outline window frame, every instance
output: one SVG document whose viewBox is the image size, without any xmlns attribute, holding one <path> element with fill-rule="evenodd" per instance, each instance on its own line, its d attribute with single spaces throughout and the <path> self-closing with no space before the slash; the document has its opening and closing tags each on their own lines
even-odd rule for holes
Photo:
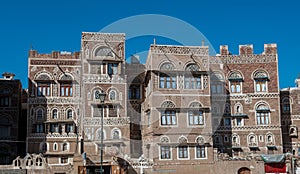
<svg viewBox="0 0 300 174">
<path fill-rule="evenodd" d="M 63 97 L 73 97 L 74 93 L 73 95 L 73 83 L 71 82 L 61 82 L 60 85 L 60 96 Z"/>
<path fill-rule="evenodd" d="M 177 159 L 180 160 L 188 160 L 190 159 L 189 152 L 189 146 L 187 145 L 178 145 L 177 148 Z M 186 155 L 185 153 L 186 151 Z M 182 155 L 184 156 L 181 156 Z"/>
<path fill-rule="evenodd" d="M 160 125 L 163 126 L 177 126 L 178 124 L 178 119 L 176 110 L 173 110 L 170 109 L 162 111 L 160 113 Z M 169 122 L 171 124 L 168 124 L 168 120 Z M 176 124 L 173 124 L 174 123 Z"/>
<path fill-rule="evenodd" d="M 187 118 L 188 126 L 204 126 L 205 124 L 205 116 L 203 111 L 201 110 L 189 110 L 187 114 Z M 196 119 L 194 118 L 197 118 L 198 122 L 199 123 L 196 123 Z M 202 124 L 201 122 L 200 120 L 202 120 Z"/>
<path fill-rule="evenodd" d="M 168 145 L 163 145 L 159 146 L 159 151 L 160 155 L 159 153 L 159 159 L 162 160 L 172 160 L 172 147 Z M 168 153 L 169 154 L 169 158 L 163 158 L 162 159 L 163 155 L 162 151 L 163 153 L 162 149 L 163 147 L 168 149 L 164 150 L 164 152 L 167 152 L 163 154 L 167 154 Z"/>
<path fill-rule="evenodd" d="M 204 145 L 196 145 L 195 148 L 195 159 L 207 159 L 207 147 Z M 201 153 L 202 154 L 204 150 L 204 157 L 201 157 L 201 155 L 200 156 L 199 158 L 198 154 L 198 150 L 200 150 L 200 155 Z M 197 149 L 200 148 L 202 149 Z"/>
<path fill-rule="evenodd" d="M 160 73 L 159 76 L 159 82 L 158 84 L 160 89 L 173 89 L 173 90 L 177 89 L 177 74 L 170 74 Z"/>
</svg>

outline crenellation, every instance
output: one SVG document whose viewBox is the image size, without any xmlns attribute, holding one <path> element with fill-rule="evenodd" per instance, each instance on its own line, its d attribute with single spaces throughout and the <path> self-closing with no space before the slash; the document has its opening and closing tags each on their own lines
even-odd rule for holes
<svg viewBox="0 0 300 174">
<path fill-rule="evenodd" d="M 253 53 L 253 45 L 251 44 L 247 44 L 249 45 L 239 45 L 239 55 L 252 55 Z"/>
<path fill-rule="evenodd" d="M 76 52 L 70 53 L 72 52 L 67 52 L 61 51 L 63 52 L 55 51 L 51 51 L 53 52 L 49 54 L 45 53 L 38 53 L 38 51 L 36 50 L 29 50 L 28 56 L 30 57 L 28 58 L 35 58 L 52 59 L 79 59 L 80 57 L 80 52 Z"/>
</svg>

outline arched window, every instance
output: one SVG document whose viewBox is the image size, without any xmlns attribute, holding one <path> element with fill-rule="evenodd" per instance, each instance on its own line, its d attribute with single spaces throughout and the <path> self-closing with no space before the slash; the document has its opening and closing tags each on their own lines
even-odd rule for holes
<svg viewBox="0 0 300 174">
<path fill-rule="evenodd" d="M 248 144 L 250 147 L 254 147 L 257 146 L 257 139 L 256 135 L 252 134 L 251 133 L 248 137 Z"/>
<path fill-rule="evenodd" d="M 67 119 L 72 119 L 73 117 L 73 110 L 71 109 L 70 108 L 67 112 Z"/>
<path fill-rule="evenodd" d="M 166 101 L 161 104 L 161 108 L 163 108 L 163 111 L 161 111 L 161 125 L 177 125 L 177 121 L 176 110 L 173 108 L 175 108 L 175 104 L 171 101 Z"/>
<path fill-rule="evenodd" d="M 289 113 L 290 111 L 290 102 L 289 98 L 284 98 L 282 101 L 282 109 L 283 113 Z"/>
<path fill-rule="evenodd" d="M 42 158 L 38 157 L 36 159 L 36 164 L 34 165 L 38 166 L 42 166 L 43 165 L 43 161 Z"/>
<path fill-rule="evenodd" d="M 57 109 L 53 109 L 52 113 L 52 117 L 53 119 L 57 119 L 58 117 L 58 113 Z"/>
<path fill-rule="evenodd" d="M 43 109 L 39 108 L 36 112 L 36 116 L 37 120 L 40 120 L 44 118 L 44 116 Z"/>
<path fill-rule="evenodd" d="M 185 69 L 187 73 L 184 76 L 184 88 L 187 89 L 202 89 L 201 76 L 202 75 L 195 72 L 199 71 L 200 71 L 200 70 L 199 66 L 193 63 L 194 64 L 191 64 L 187 65 L 186 69 Z"/>
<path fill-rule="evenodd" d="M 269 124 L 270 120 L 269 121 L 270 114 L 270 110 L 268 106 L 266 104 L 263 103 L 259 104 L 256 108 L 256 121 L 258 125 L 265 125 Z"/>
<path fill-rule="evenodd" d="M 176 89 L 177 87 L 177 75 L 171 72 L 175 70 L 175 66 L 173 64 L 169 63 L 165 63 L 161 65 L 160 70 L 163 72 L 169 71 L 167 72 L 169 73 L 160 73 L 159 76 L 159 88 Z"/>
<path fill-rule="evenodd" d="M 196 156 L 197 160 L 199 158 L 206 158 L 206 150 L 205 141 L 204 137 L 200 136 L 199 135 L 196 139 L 196 142 L 197 144 L 195 148 L 196 148 Z"/>
<path fill-rule="evenodd" d="M 175 66 L 171 63 L 164 63 L 160 66 L 160 70 L 165 71 L 174 71 L 175 70 Z"/>
<path fill-rule="evenodd" d="M 200 145 L 204 145 L 205 141 L 205 139 L 201 136 L 200 136 L 196 138 L 196 143 Z"/>
<path fill-rule="evenodd" d="M 181 159 L 188 159 L 189 157 L 189 152 L 187 142 L 188 142 L 187 138 L 182 136 L 182 138 L 181 136 L 178 140 L 179 145 L 178 148 L 178 158 Z"/>
<path fill-rule="evenodd" d="M 102 57 L 100 56 L 114 57 L 114 54 L 112 50 L 108 47 L 103 46 L 99 48 L 98 48 L 95 53 L 96 58 L 97 57 L 99 56 Z"/>
<path fill-rule="evenodd" d="M 169 137 L 165 136 L 164 136 L 160 138 L 160 142 L 163 143 L 169 143 L 170 141 Z"/>
<path fill-rule="evenodd" d="M 27 158 L 26 162 L 26 166 L 32 166 L 33 164 L 32 158 L 28 157 L 30 158 Z"/>
<path fill-rule="evenodd" d="M 223 74 L 222 74 L 219 72 L 213 72 L 211 75 L 211 93 L 214 94 L 223 94 L 224 92 L 224 78 Z"/>
<path fill-rule="evenodd" d="M 238 72 L 231 72 L 228 77 L 228 79 L 230 83 L 230 92 L 233 93 L 240 93 L 241 91 L 241 87 L 243 79 L 242 75 Z"/>
<path fill-rule="evenodd" d="M 109 93 L 109 100 L 113 101 L 117 99 L 116 98 L 117 94 L 115 90 L 111 90 Z"/>
<path fill-rule="evenodd" d="M 256 71 L 253 75 L 255 82 L 255 91 L 258 92 L 267 92 L 267 82 L 269 78 L 267 72 L 263 70 L 259 70 L 257 71 Z"/>
<path fill-rule="evenodd" d="M 53 151 L 57 151 L 58 149 L 58 145 L 59 144 L 55 143 L 53 145 Z"/>
<path fill-rule="evenodd" d="M 102 137 L 101 133 L 101 129 L 98 129 L 96 132 L 96 140 L 100 141 L 101 139 L 101 135 Z M 105 132 L 103 129 L 103 139 L 105 139 L 106 135 L 105 137 Z"/>
<path fill-rule="evenodd" d="M 21 164 L 21 163 L 20 159 L 16 159 L 15 161 L 14 159 L 14 165 L 15 167 L 19 167 Z"/>
<path fill-rule="evenodd" d="M 112 131 L 112 138 L 115 139 L 120 139 L 120 131 L 116 129 Z"/>
</svg>

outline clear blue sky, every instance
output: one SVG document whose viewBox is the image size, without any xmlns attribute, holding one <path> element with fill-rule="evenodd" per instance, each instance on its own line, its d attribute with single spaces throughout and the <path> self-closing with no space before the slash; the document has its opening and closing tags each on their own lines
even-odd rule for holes
<svg viewBox="0 0 300 174">
<path fill-rule="evenodd" d="M 16 78 L 21 79 L 24 87 L 27 88 L 27 55 L 31 45 L 41 53 L 49 53 L 53 50 L 79 51 L 80 47 L 81 31 L 98 31 L 111 23 L 123 18 L 135 15 L 150 14 L 159 14 L 171 16 L 187 22 L 200 30 L 217 50 L 221 44 L 227 44 L 232 53 L 238 54 L 238 45 L 243 44 L 253 44 L 255 53 L 262 53 L 264 43 L 277 43 L 279 56 L 280 88 L 294 86 L 294 81 L 300 71 L 300 58 L 299 54 L 300 38 L 299 34 L 300 28 L 300 3 L 296 0 L 277 1 L 271 0 L 266 0 L 262 2 L 258 0 L 245 1 L 237 0 L 226 0 L 228 1 L 214 0 L 199 1 L 195 0 L 133 0 L 129 1 L 119 0 L 110 1 L 92 0 L 47 0 L 43 1 L 39 0 L 13 0 L 11 1 L 2 1 L 0 5 L 0 18 L 1 24 L 0 31 L 2 36 L 0 49 L 1 53 L 1 61 L 0 72 L 12 72 L 16 74 Z M 136 41 L 127 43 L 127 48 L 131 48 L 128 54 L 134 54 L 133 50 L 144 50 L 148 48 L 149 44 L 139 44 L 138 41 L 143 42 L 143 38 Z M 150 39 L 146 37 L 144 43 L 148 43 Z"/>
</svg>

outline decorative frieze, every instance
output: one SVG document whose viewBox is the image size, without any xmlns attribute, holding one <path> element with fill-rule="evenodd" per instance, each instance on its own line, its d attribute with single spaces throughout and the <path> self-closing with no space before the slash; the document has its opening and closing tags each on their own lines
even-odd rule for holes
<svg viewBox="0 0 300 174">
<path fill-rule="evenodd" d="M 108 126 L 124 126 L 129 124 L 130 122 L 130 121 L 129 117 L 120 117 L 116 118 L 104 118 L 103 123 L 103 125 Z M 92 118 L 90 119 L 84 119 L 82 124 L 84 125 L 93 126 L 100 126 L 101 124 L 101 119 L 99 118 Z"/>
<path fill-rule="evenodd" d="M 277 57 L 274 55 L 255 55 L 251 54 L 253 55 L 239 55 L 221 56 L 211 56 L 210 59 L 210 63 L 213 64 L 243 64 L 260 63 L 264 63 L 277 62 Z"/>
<path fill-rule="evenodd" d="M 83 32 L 82 35 L 82 41 L 97 41 L 114 42 L 124 42 L 125 40 L 125 34 L 109 33 L 104 33 L 88 32 Z"/>
<path fill-rule="evenodd" d="M 116 75 L 112 75 L 111 78 L 109 75 L 103 74 L 98 74 L 100 75 L 95 75 L 83 76 L 83 83 L 123 83 L 126 81 L 121 77 Z"/>
<path fill-rule="evenodd" d="M 226 126 L 222 126 L 218 127 L 218 130 L 216 131 L 248 131 L 265 130 L 281 130 L 281 126 L 279 125 L 254 125 L 252 126 L 232 126 L 230 127 Z"/>
<path fill-rule="evenodd" d="M 150 49 L 151 49 L 151 53 L 162 54 L 170 54 L 187 55 L 207 55 L 208 57 L 209 52 L 208 47 L 194 47 L 180 46 L 176 46 L 158 45 L 152 45 Z"/>
<path fill-rule="evenodd" d="M 63 60 L 39 60 L 33 59 L 35 60 L 30 60 L 30 65 L 43 65 L 41 66 L 50 65 L 58 65 L 73 66 L 80 65 L 80 62 L 79 61 Z"/>
<path fill-rule="evenodd" d="M 65 104 L 77 104 L 81 101 L 80 100 L 79 98 L 71 98 L 65 97 L 67 98 L 59 97 L 46 97 L 48 98 L 42 97 L 40 97 L 35 98 L 29 98 L 28 101 L 29 104 L 58 104 L 56 103 Z"/>
</svg>

